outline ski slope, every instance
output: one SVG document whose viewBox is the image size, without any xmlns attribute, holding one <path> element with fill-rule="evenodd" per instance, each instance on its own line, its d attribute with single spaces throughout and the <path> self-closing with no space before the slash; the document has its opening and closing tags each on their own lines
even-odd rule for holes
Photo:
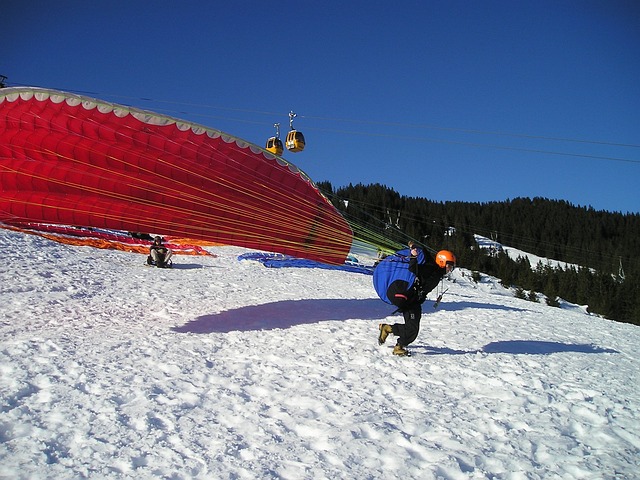
<svg viewBox="0 0 640 480">
<path fill-rule="evenodd" d="M 574 308 L 561 309 L 518 299 L 489 277 L 476 284 L 462 267 L 455 271 L 440 308 L 433 309 L 434 292 L 425 305 L 421 331 L 408 359 L 392 356 L 393 337 L 383 346 L 377 346 L 377 323 L 401 321 L 375 294 L 370 275 L 318 269 L 269 269 L 256 262 L 236 260 L 246 250 L 234 247 L 209 248 L 217 257 L 176 256 L 172 271 L 143 267 L 144 255 L 57 244 L 35 236 L 0 230 L 3 260 L 0 272 L 0 473 L 2 479 L 362 479 L 640 479 L 640 328 L 588 315 Z"/>
</svg>

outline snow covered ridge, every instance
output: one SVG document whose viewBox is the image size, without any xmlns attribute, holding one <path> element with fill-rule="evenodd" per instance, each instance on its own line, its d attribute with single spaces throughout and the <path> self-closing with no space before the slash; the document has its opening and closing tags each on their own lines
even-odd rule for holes
<svg viewBox="0 0 640 480">
<path fill-rule="evenodd" d="M 504 252 L 511 260 L 517 260 L 520 258 L 527 258 L 532 269 L 535 269 L 539 263 L 555 268 L 567 269 L 572 267 L 579 268 L 577 265 L 541 257 L 510 247 L 505 246 L 495 241 L 479 235 L 475 234 L 474 237 L 479 247 L 493 253 Z M 559 297 L 556 299 L 559 308 L 565 309 L 569 309 L 589 315 L 596 315 L 588 311 L 588 305 L 578 305 L 567 301 Z M 543 294 L 537 293 L 536 295 L 538 302 L 546 298 Z M 491 282 L 494 284 L 499 284 L 499 279 L 492 278 Z M 511 293 L 516 290 L 510 289 Z"/>
<path fill-rule="evenodd" d="M 474 234 L 474 237 L 479 247 L 490 251 L 491 252 L 499 252 L 501 251 L 507 254 L 510 259 L 514 260 L 518 260 L 518 258 L 527 258 L 533 270 L 535 269 L 539 263 L 555 268 L 567 269 L 573 267 L 578 269 L 579 265 L 569 263 L 537 256 L 530 253 L 519 250 L 512 247 L 505 246 L 495 241 L 479 235 Z"/>
<path fill-rule="evenodd" d="M 597 479 L 638 478 L 640 451 L 640 360 L 637 354 L 640 332 L 637 327 L 518 299 L 489 277 L 477 284 L 460 268 L 437 310 L 427 300 L 421 330 L 409 359 L 391 356 L 392 341 L 381 347 L 377 345 L 377 323 L 403 321 L 374 294 L 370 275 L 313 268 L 266 268 L 258 263 L 236 260 L 246 250 L 234 247 L 210 247 L 215 256 L 179 256 L 170 271 L 143 267 L 144 255 L 58 244 L 39 237 L 0 230 L 3 258 L 0 281 L 0 478 L 25 479 L 201 479 L 224 478 L 315 479 L 335 478 L 364 479 Z"/>
</svg>

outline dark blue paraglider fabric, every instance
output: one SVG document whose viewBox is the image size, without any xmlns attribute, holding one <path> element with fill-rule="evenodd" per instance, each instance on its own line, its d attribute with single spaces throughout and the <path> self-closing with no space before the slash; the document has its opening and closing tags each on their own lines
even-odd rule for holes
<svg viewBox="0 0 640 480">
<path fill-rule="evenodd" d="M 305 259 L 279 254 L 263 253 L 256 252 L 239 255 L 238 260 L 251 260 L 258 261 L 268 268 L 317 268 L 346 271 L 371 275 L 373 274 L 373 267 L 360 264 L 354 261 L 348 261 L 342 265 L 332 265 Z"/>
</svg>

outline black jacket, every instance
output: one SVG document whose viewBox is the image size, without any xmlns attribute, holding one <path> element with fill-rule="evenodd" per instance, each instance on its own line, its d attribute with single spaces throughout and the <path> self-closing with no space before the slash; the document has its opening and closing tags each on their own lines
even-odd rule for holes
<svg viewBox="0 0 640 480">
<path fill-rule="evenodd" d="M 427 257 L 426 263 L 420 264 L 417 262 L 417 258 L 411 257 L 409 265 L 409 270 L 417 276 L 416 286 L 423 294 L 426 299 L 426 294 L 427 294 L 437 287 L 438 284 L 446 273 L 446 269 L 439 267 L 431 257 Z"/>
</svg>

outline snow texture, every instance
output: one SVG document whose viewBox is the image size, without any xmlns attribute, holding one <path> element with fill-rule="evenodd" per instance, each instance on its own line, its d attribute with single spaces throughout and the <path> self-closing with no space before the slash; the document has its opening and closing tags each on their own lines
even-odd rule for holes
<svg viewBox="0 0 640 480">
<path fill-rule="evenodd" d="M 313 268 L 269 269 L 256 262 L 236 259 L 248 250 L 232 247 L 210 248 L 218 257 L 176 256 L 173 270 L 143 267 L 144 255 L 57 244 L 35 236 L 0 230 L 3 259 L 0 274 L 0 478 L 5 479 L 337 479 L 640 479 L 640 328 L 588 315 L 578 309 L 555 308 L 519 299 L 486 275 L 477 285 L 462 267 L 455 271 L 441 305 L 434 310 L 435 291 L 424 305 L 423 327 L 408 359 L 392 356 L 393 336 L 382 346 L 377 345 L 378 323 L 403 321 L 375 295 L 370 275 Z"/>
</svg>

